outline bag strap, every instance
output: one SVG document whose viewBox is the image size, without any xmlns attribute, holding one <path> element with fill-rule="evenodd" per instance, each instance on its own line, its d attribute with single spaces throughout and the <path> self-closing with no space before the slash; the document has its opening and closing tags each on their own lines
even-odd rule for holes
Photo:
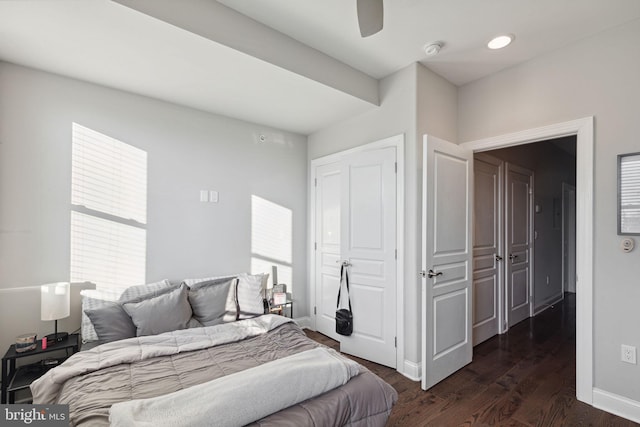
<svg viewBox="0 0 640 427">
<path fill-rule="evenodd" d="M 347 295 L 349 306 L 349 311 L 352 311 L 350 299 L 349 289 L 348 270 L 345 266 L 346 265 L 341 265 L 340 279 L 339 290 L 337 298 L 337 309 L 339 309 L 340 305 L 340 298 L 342 286 L 342 279 L 344 276 L 346 285 L 347 291 Z"/>
</svg>

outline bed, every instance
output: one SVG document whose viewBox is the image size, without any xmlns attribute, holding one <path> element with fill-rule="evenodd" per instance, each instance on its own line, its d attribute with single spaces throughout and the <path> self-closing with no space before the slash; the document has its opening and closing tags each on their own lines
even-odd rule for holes
<svg viewBox="0 0 640 427">
<path fill-rule="evenodd" d="M 89 350 L 79 352 L 32 384 L 34 403 L 69 404 L 71 426 L 101 426 L 110 425 L 167 425 L 344 426 L 384 426 L 398 395 L 391 386 L 362 366 L 309 339 L 294 321 L 274 314 L 264 314 L 262 291 L 264 277 L 240 276 L 233 277 L 186 280 L 177 286 L 166 283 L 149 292 L 149 287 L 132 291 L 98 309 L 85 309 L 99 339 Z"/>
</svg>

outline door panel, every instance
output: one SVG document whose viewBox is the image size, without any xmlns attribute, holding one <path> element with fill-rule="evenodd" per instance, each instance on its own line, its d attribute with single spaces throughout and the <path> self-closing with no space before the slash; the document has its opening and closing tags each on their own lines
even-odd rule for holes
<svg viewBox="0 0 640 427">
<path fill-rule="evenodd" d="M 509 327 L 531 316 L 531 282 L 530 255 L 532 247 L 531 237 L 532 231 L 531 201 L 533 190 L 533 172 L 523 168 L 506 163 L 506 213 L 507 253 L 509 254 L 506 267 L 508 302 L 507 313 Z"/>
<path fill-rule="evenodd" d="M 396 368 L 396 350 L 395 346 L 396 320 L 396 203 L 395 148 L 386 148 L 347 155 L 342 162 L 342 230 L 341 257 L 350 264 L 348 268 L 353 319 L 353 332 L 351 336 L 340 336 L 340 351 L 387 366 Z"/>
<path fill-rule="evenodd" d="M 334 339 L 338 339 L 339 335 L 335 333 L 335 321 L 336 301 L 340 279 L 340 248 L 341 236 L 340 221 L 341 211 L 340 207 L 341 199 L 341 163 L 333 163 L 316 167 L 316 228 L 315 232 L 317 247 L 315 257 L 316 271 L 315 275 L 316 309 L 316 330 L 321 333 Z"/>
<path fill-rule="evenodd" d="M 384 342 L 384 316 L 380 316 L 376 311 L 367 309 L 373 307 L 384 307 L 384 302 L 385 294 L 384 290 L 377 286 L 370 286 L 362 285 L 362 281 L 350 284 L 350 293 L 353 312 L 358 314 L 358 322 L 357 333 L 372 340 L 380 342 Z"/>
<path fill-rule="evenodd" d="M 471 268 L 472 262 L 471 237 L 472 177 L 473 171 L 472 154 L 459 146 L 430 136 L 425 136 L 424 148 L 423 195 L 423 279 L 422 324 L 424 333 L 422 354 L 423 368 L 422 388 L 427 389 L 470 362 L 472 357 L 471 332 Z M 425 273 L 431 269 L 433 276 L 428 278 Z"/>
<path fill-rule="evenodd" d="M 497 293 L 497 285 L 495 276 L 489 276 L 474 280 L 474 318 L 474 344 L 476 340 L 477 328 L 489 322 L 496 322 L 498 315 L 498 307 L 495 296 Z M 497 334 L 497 324 L 495 327 L 495 332 L 493 335 Z"/>
<path fill-rule="evenodd" d="M 511 309 L 513 310 L 518 309 L 525 305 L 528 305 L 529 301 L 528 282 L 528 269 L 522 269 L 512 273 L 511 294 Z"/>
<path fill-rule="evenodd" d="M 441 295 L 435 298 L 433 304 L 435 324 L 433 329 L 440 330 L 448 330 L 448 333 L 435 334 L 434 359 L 438 359 L 468 343 L 468 335 L 467 320 L 466 316 L 451 316 L 451 313 L 463 313 L 467 311 L 467 306 L 468 298 L 467 289 L 461 289 L 461 290 Z"/>
<path fill-rule="evenodd" d="M 476 154 L 474 160 L 474 238 L 473 261 L 473 344 L 476 345 L 499 333 L 502 315 L 501 308 L 503 299 L 502 295 L 503 261 L 503 229 L 502 225 L 503 197 L 503 161 L 485 154 Z"/>
<path fill-rule="evenodd" d="M 349 168 L 349 211 L 349 239 L 351 248 L 368 249 L 381 249 L 383 244 L 384 225 L 382 221 L 385 208 L 382 198 L 382 164 L 355 164 Z"/>
</svg>

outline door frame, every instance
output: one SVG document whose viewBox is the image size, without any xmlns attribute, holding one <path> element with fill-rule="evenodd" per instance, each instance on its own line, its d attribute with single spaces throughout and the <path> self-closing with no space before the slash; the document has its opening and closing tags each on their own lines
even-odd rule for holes
<svg viewBox="0 0 640 427">
<path fill-rule="evenodd" d="M 309 193 L 310 210 L 309 215 L 310 221 L 308 229 L 309 254 L 315 254 L 316 205 L 315 198 L 316 167 L 323 165 L 338 162 L 343 156 L 355 153 L 391 147 L 396 148 L 396 162 L 397 166 L 396 181 L 396 247 L 397 253 L 396 276 L 396 370 L 402 373 L 404 368 L 404 306 L 404 243 L 405 183 L 405 161 L 404 154 L 405 134 L 400 134 L 311 160 L 309 175 Z M 311 308 L 316 307 L 315 256 L 311 255 L 309 259 L 309 311 L 311 319 L 311 328 L 316 331 L 316 315 Z"/>
<path fill-rule="evenodd" d="M 576 301 L 576 396 L 578 400 L 593 405 L 594 384 L 593 379 L 593 243 L 594 232 L 594 117 L 590 116 L 584 118 L 477 140 L 459 144 L 475 152 L 479 152 L 537 142 L 560 137 L 575 135 L 577 140 L 576 147 L 576 287 L 577 292 Z"/>
</svg>

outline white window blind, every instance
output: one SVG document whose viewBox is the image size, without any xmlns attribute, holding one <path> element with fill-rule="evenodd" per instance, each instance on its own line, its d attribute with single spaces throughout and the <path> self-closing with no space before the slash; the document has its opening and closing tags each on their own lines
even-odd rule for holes
<svg viewBox="0 0 640 427">
<path fill-rule="evenodd" d="M 142 224 L 146 224 L 147 162 L 147 153 L 135 147 L 74 123 L 73 128 L 72 191 L 72 204 L 126 219 L 132 219 Z"/>
<path fill-rule="evenodd" d="M 71 281 L 89 281 L 95 283 L 100 288 L 106 288 L 122 290 L 128 286 L 145 283 L 146 241 L 146 230 L 74 211 L 71 211 Z"/>
<path fill-rule="evenodd" d="M 640 155 L 632 155 L 630 156 L 622 156 L 620 159 L 620 181 L 619 186 L 620 196 L 620 233 L 636 233 L 640 232 Z"/>
<path fill-rule="evenodd" d="M 268 273 L 272 272 L 272 266 L 276 266 L 278 270 L 278 282 L 287 284 L 291 290 L 293 273 L 292 266 L 293 239 L 292 222 L 293 215 L 290 209 L 252 194 L 251 199 L 251 270 L 252 274 L 263 273 Z"/>
<path fill-rule="evenodd" d="M 70 269 L 71 281 L 91 281 L 99 288 L 122 289 L 128 286 L 145 283 L 146 256 L 147 152 L 73 122 L 72 128 L 71 237 L 71 262 Z"/>
</svg>

